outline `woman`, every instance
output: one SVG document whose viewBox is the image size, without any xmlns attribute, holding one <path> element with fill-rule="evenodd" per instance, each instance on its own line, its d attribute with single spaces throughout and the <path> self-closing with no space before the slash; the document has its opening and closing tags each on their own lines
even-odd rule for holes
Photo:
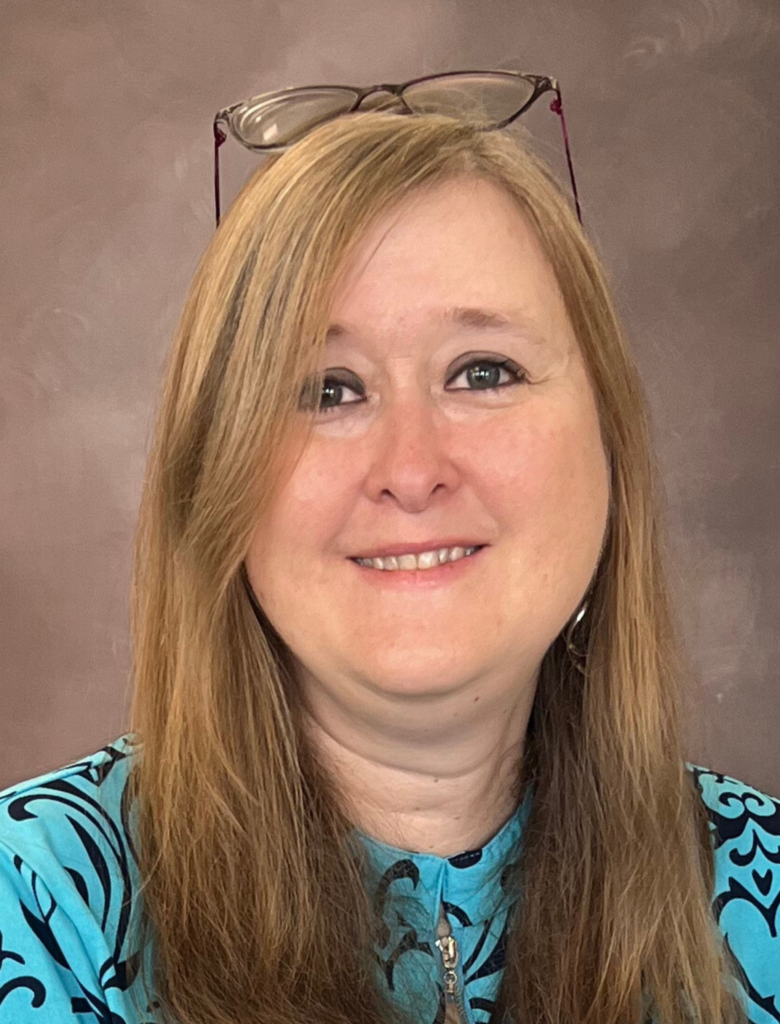
<svg viewBox="0 0 780 1024">
<path fill-rule="evenodd" d="M 665 579 L 657 477 L 640 383 L 615 313 L 601 265 L 548 168 L 515 138 L 442 116 L 410 117 L 374 112 L 325 123 L 254 174 L 217 232 L 195 276 L 170 362 L 138 527 L 133 598 L 135 681 L 132 733 L 84 760 L 7 791 L 1 802 L 0 1021 L 216 1024 L 533 1021 L 578 1024 L 780 1021 L 780 947 L 777 936 L 779 804 L 745 784 L 684 761 L 680 706 L 686 680 Z"/>
</svg>

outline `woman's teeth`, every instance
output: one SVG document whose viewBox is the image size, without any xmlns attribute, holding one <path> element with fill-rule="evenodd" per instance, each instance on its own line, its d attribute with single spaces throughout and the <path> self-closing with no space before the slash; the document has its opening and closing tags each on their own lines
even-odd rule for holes
<svg viewBox="0 0 780 1024">
<path fill-rule="evenodd" d="M 414 554 L 406 554 L 399 556 L 390 556 L 382 558 L 355 558 L 354 561 L 361 565 L 386 571 L 409 570 L 422 570 L 434 568 L 441 564 L 448 562 L 453 562 L 470 555 L 479 550 L 478 546 L 465 548 L 461 547 L 445 548 Z"/>
</svg>

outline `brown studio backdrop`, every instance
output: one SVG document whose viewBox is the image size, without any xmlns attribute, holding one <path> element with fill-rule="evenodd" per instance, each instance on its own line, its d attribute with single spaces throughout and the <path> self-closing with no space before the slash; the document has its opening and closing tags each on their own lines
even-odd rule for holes
<svg viewBox="0 0 780 1024">
<path fill-rule="evenodd" d="M 0 7 L 0 481 L 0 787 L 41 772 L 99 747 L 125 730 L 129 674 L 128 605 L 132 537 L 161 369 L 190 276 L 213 229 L 210 119 L 218 107 L 261 91 L 297 83 L 398 81 L 443 69 L 504 67 L 557 76 L 562 88 L 585 225 L 603 253 L 646 385 L 668 503 L 676 602 L 700 686 L 689 695 L 689 758 L 780 794 L 780 389 L 778 215 L 780 9 L 774 0 L 607 0 L 589 4 L 402 0 L 390 8 L 376 0 L 274 3 L 159 0 L 108 6 L 98 0 L 10 0 Z M 525 118 L 541 152 L 567 181 L 558 120 L 543 100 Z M 256 157 L 229 143 L 223 150 L 224 203 L 256 164 Z"/>
</svg>

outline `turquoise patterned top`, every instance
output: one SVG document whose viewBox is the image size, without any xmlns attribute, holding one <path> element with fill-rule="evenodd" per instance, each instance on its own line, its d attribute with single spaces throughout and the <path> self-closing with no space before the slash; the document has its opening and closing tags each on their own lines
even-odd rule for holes
<svg viewBox="0 0 780 1024">
<path fill-rule="evenodd" d="M 132 762 L 132 737 L 124 736 L 92 755 L 0 793 L 0 1024 L 157 1024 L 156 1006 L 144 1000 L 138 975 L 142 955 L 133 945 L 128 929 L 130 906 L 140 885 L 125 787 Z M 530 792 L 515 814 L 485 846 L 447 858 L 397 849 L 358 832 L 382 878 L 374 897 L 386 927 L 376 946 L 378 970 L 396 1000 L 413 1007 L 421 1024 L 443 1024 L 448 1000 L 453 1014 L 469 1024 L 487 1024 L 502 976 L 509 903 L 502 887 L 504 866 L 518 843 L 530 806 Z M 708 810 L 717 866 L 712 913 L 743 971 L 742 990 L 751 1024 L 780 1024 L 780 802 L 735 779 L 686 762 Z"/>
</svg>

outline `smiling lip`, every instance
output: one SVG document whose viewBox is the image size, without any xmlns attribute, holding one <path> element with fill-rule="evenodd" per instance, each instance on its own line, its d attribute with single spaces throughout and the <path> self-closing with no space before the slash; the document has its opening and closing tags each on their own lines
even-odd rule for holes
<svg viewBox="0 0 780 1024">
<path fill-rule="evenodd" d="M 475 547 L 479 548 L 487 545 L 475 540 L 457 538 L 453 539 L 433 540 L 420 543 L 405 543 L 390 545 L 377 549 L 370 554 L 362 554 L 348 557 L 355 558 L 379 558 L 404 555 L 405 554 L 418 554 L 428 551 L 438 550 L 442 548 L 452 548 L 457 547 L 468 548 Z"/>
</svg>

